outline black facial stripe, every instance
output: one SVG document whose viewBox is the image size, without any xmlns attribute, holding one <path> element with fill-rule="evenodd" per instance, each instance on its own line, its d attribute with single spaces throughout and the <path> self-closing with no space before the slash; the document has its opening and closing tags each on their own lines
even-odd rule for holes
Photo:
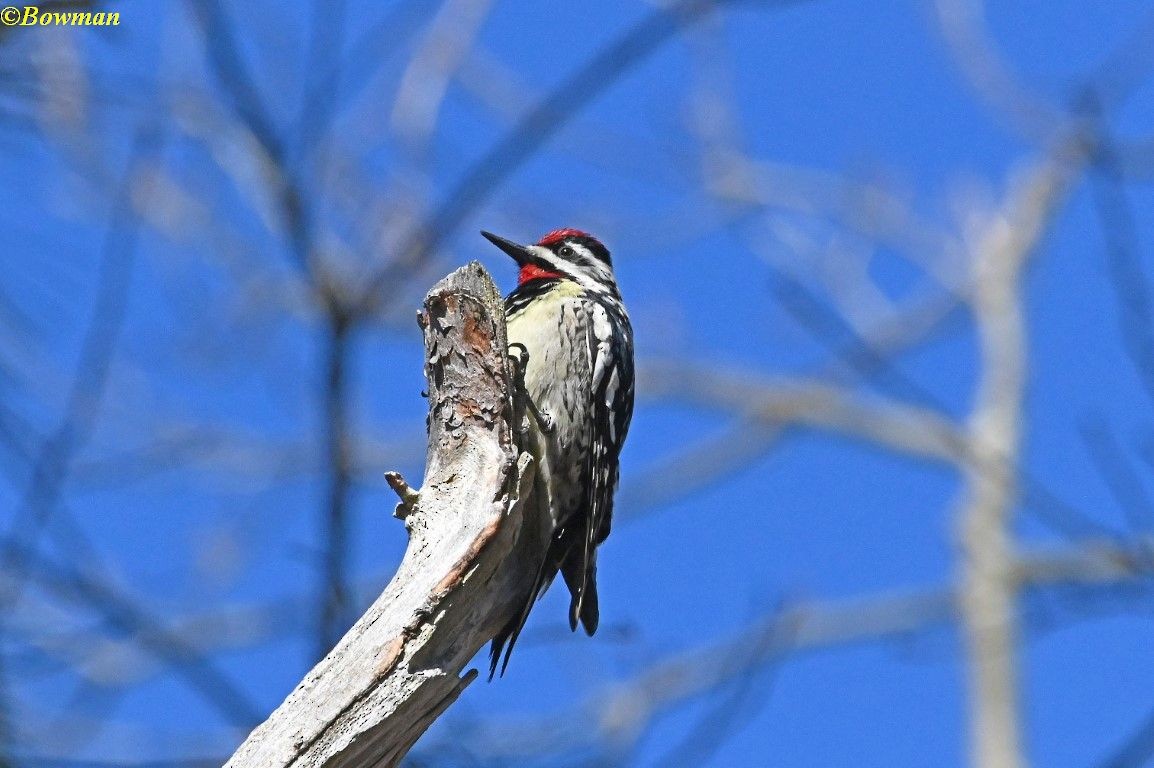
<svg viewBox="0 0 1154 768">
<path fill-rule="evenodd" d="M 575 263 L 581 266 L 591 267 L 595 265 L 595 260 L 590 258 L 579 252 L 575 252 L 569 259 L 572 263 Z"/>
<path fill-rule="evenodd" d="M 608 266 L 612 266 L 610 254 L 607 248 L 599 241 L 595 238 L 591 237 L 570 237 L 552 246 L 552 250 L 559 255 L 560 249 L 569 243 L 582 245 L 599 260 Z"/>
</svg>

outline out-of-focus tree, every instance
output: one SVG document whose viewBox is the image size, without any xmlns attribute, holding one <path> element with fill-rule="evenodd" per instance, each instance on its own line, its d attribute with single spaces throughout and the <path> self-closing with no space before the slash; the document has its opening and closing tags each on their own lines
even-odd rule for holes
<svg viewBox="0 0 1154 768">
<path fill-rule="evenodd" d="M 706 764 L 774 694 L 772 673 L 798 654 L 958 631 L 971 765 L 998 768 L 1026 765 L 1022 651 L 1048 600 L 1078 602 L 1078 617 L 1149 601 L 1151 506 L 1136 451 L 1107 421 L 1073 413 L 1093 464 L 1127 517 L 1124 529 L 1065 499 L 1027 460 L 1029 367 L 1040 346 L 1025 289 L 1031 269 L 1062 235 L 1072 200 L 1088 189 L 1101 232 L 1121 344 L 1147 397 L 1154 396 L 1154 310 L 1130 193 L 1150 172 L 1154 138 L 1124 138 L 1118 126 L 1129 99 L 1149 82 L 1154 25 L 1146 21 L 1057 98 L 1025 77 L 997 45 L 980 0 L 936 0 L 931 24 L 978 104 L 1014 134 L 1011 170 L 934 216 L 910 195 L 878 176 L 784 162 L 751 140 L 751 102 L 776 73 L 745 68 L 726 19 L 805 17 L 822 3 L 684 0 L 636 7 L 614 30 L 537 29 L 530 38 L 563 62 L 550 78 L 537 78 L 524 47 L 491 48 L 486 26 L 519 13 L 491 0 L 264 3 L 192 1 L 120 6 L 120 28 L 13 27 L 0 29 L 0 162 L 11 201 L 26 183 L 52 227 L 14 216 L 0 280 L 0 467 L 6 484 L 0 566 L 0 765 L 219 764 L 371 602 L 399 557 L 401 533 L 388 528 L 384 469 L 416 466 L 423 452 L 419 340 L 410 318 L 430 284 L 473 252 L 466 237 L 481 215 L 493 231 L 531 232 L 581 220 L 623 254 L 650 266 L 716 236 L 730 250 L 696 267 L 701 283 L 726 281 L 733 251 L 757 261 L 763 297 L 799 327 L 799 365 L 769 365 L 756 348 L 739 364 L 676 343 L 677 329 L 727 311 L 683 293 L 676 307 L 649 285 L 625 286 L 640 323 L 641 407 L 684 415 L 687 446 L 648 453 L 623 479 L 620 525 L 658 516 L 812 432 L 831 453 L 845 438 L 956 479 L 942 579 L 916 588 L 777 600 L 741 631 L 703 626 L 697 646 L 638 656 L 602 685 L 584 685 L 579 702 L 526 719 L 500 712 L 450 711 L 410 757 L 413 765 L 629 764 L 668 717 L 708 701 L 706 714 L 658 744 L 656 765 Z M 680 113 L 607 120 L 586 108 L 657 60 L 674 60 Z M 967 374 L 962 398 L 924 383 L 902 361 L 938 343 Z M 1154 754 L 1154 718 L 1120 735 L 1106 766 L 1141 766 Z M 182 737 L 140 711 L 140 703 L 168 699 L 197 712 Z M 881 259 L 898 261 L 914 288 L 895 293 L 878 274 Z M 188 579 L 141 583 L 138 574 L 187 560 Z M 735 492 L 741 531 L 771 513 Z M 1019 535 L 1016 515 L 1039 522 L 1053 534 L 1044 545 Z M 604 629 L 628 647 L 635 625 Z M 950 346 L 961 325 L 974 350 Z"/>
</svg>

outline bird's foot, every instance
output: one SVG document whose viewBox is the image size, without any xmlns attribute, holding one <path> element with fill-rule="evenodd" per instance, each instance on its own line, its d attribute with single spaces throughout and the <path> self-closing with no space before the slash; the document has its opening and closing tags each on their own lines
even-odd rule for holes
<svg viewBox="0 0 1154 768">
<path fill-rule="evenodd" d="M 552 417 L 546 412 L 539 409 L 533 401 L 527 389 L 525 382 L 525 375 L 529 358 L 529 353 L 525 345 L 518 342 L 508 344 L 510 364 L 513 370 L 513 384 L 516 392 L 524 396 L 524 402 L 541 432 L 545 434 L 552 434 L 555 428 L 555 423 Z M 520 434 L 524 434 L 529 430 L 527 421 L 522 423 L 522 428 L 518 430 Z"/>
</svg>

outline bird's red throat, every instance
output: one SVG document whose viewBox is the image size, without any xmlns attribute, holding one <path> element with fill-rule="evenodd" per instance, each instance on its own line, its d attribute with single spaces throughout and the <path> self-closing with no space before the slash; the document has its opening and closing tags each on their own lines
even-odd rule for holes
<svg viewBox="0 0 1154 768">
<path fill-rule="evenodd" d="M 520 270 L 518 284 L 524 284 L 530 281 L 538 279 L 559 278 L 564 277 L 561 273 L 545 269 L 533 264 L 527 264 L 522 266 Z"/>
</svg>

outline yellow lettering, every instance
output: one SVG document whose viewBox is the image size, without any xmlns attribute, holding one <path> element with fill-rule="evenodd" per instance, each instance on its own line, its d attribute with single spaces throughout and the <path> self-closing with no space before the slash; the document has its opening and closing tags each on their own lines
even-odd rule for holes
<svg viewBox="0 0 1154 768">
<path fill-rule="evenodd" d="M 11 19 L 11 25 L 30 26 L 119 26 L 121 14 L 117 12 L 42 12 L 38 6 L 24 6 L 22 10 L 16 7 L 6 9 L 5 19 Z M 11 16 L 6 11 L 12 11 Z"/>
</svg>

